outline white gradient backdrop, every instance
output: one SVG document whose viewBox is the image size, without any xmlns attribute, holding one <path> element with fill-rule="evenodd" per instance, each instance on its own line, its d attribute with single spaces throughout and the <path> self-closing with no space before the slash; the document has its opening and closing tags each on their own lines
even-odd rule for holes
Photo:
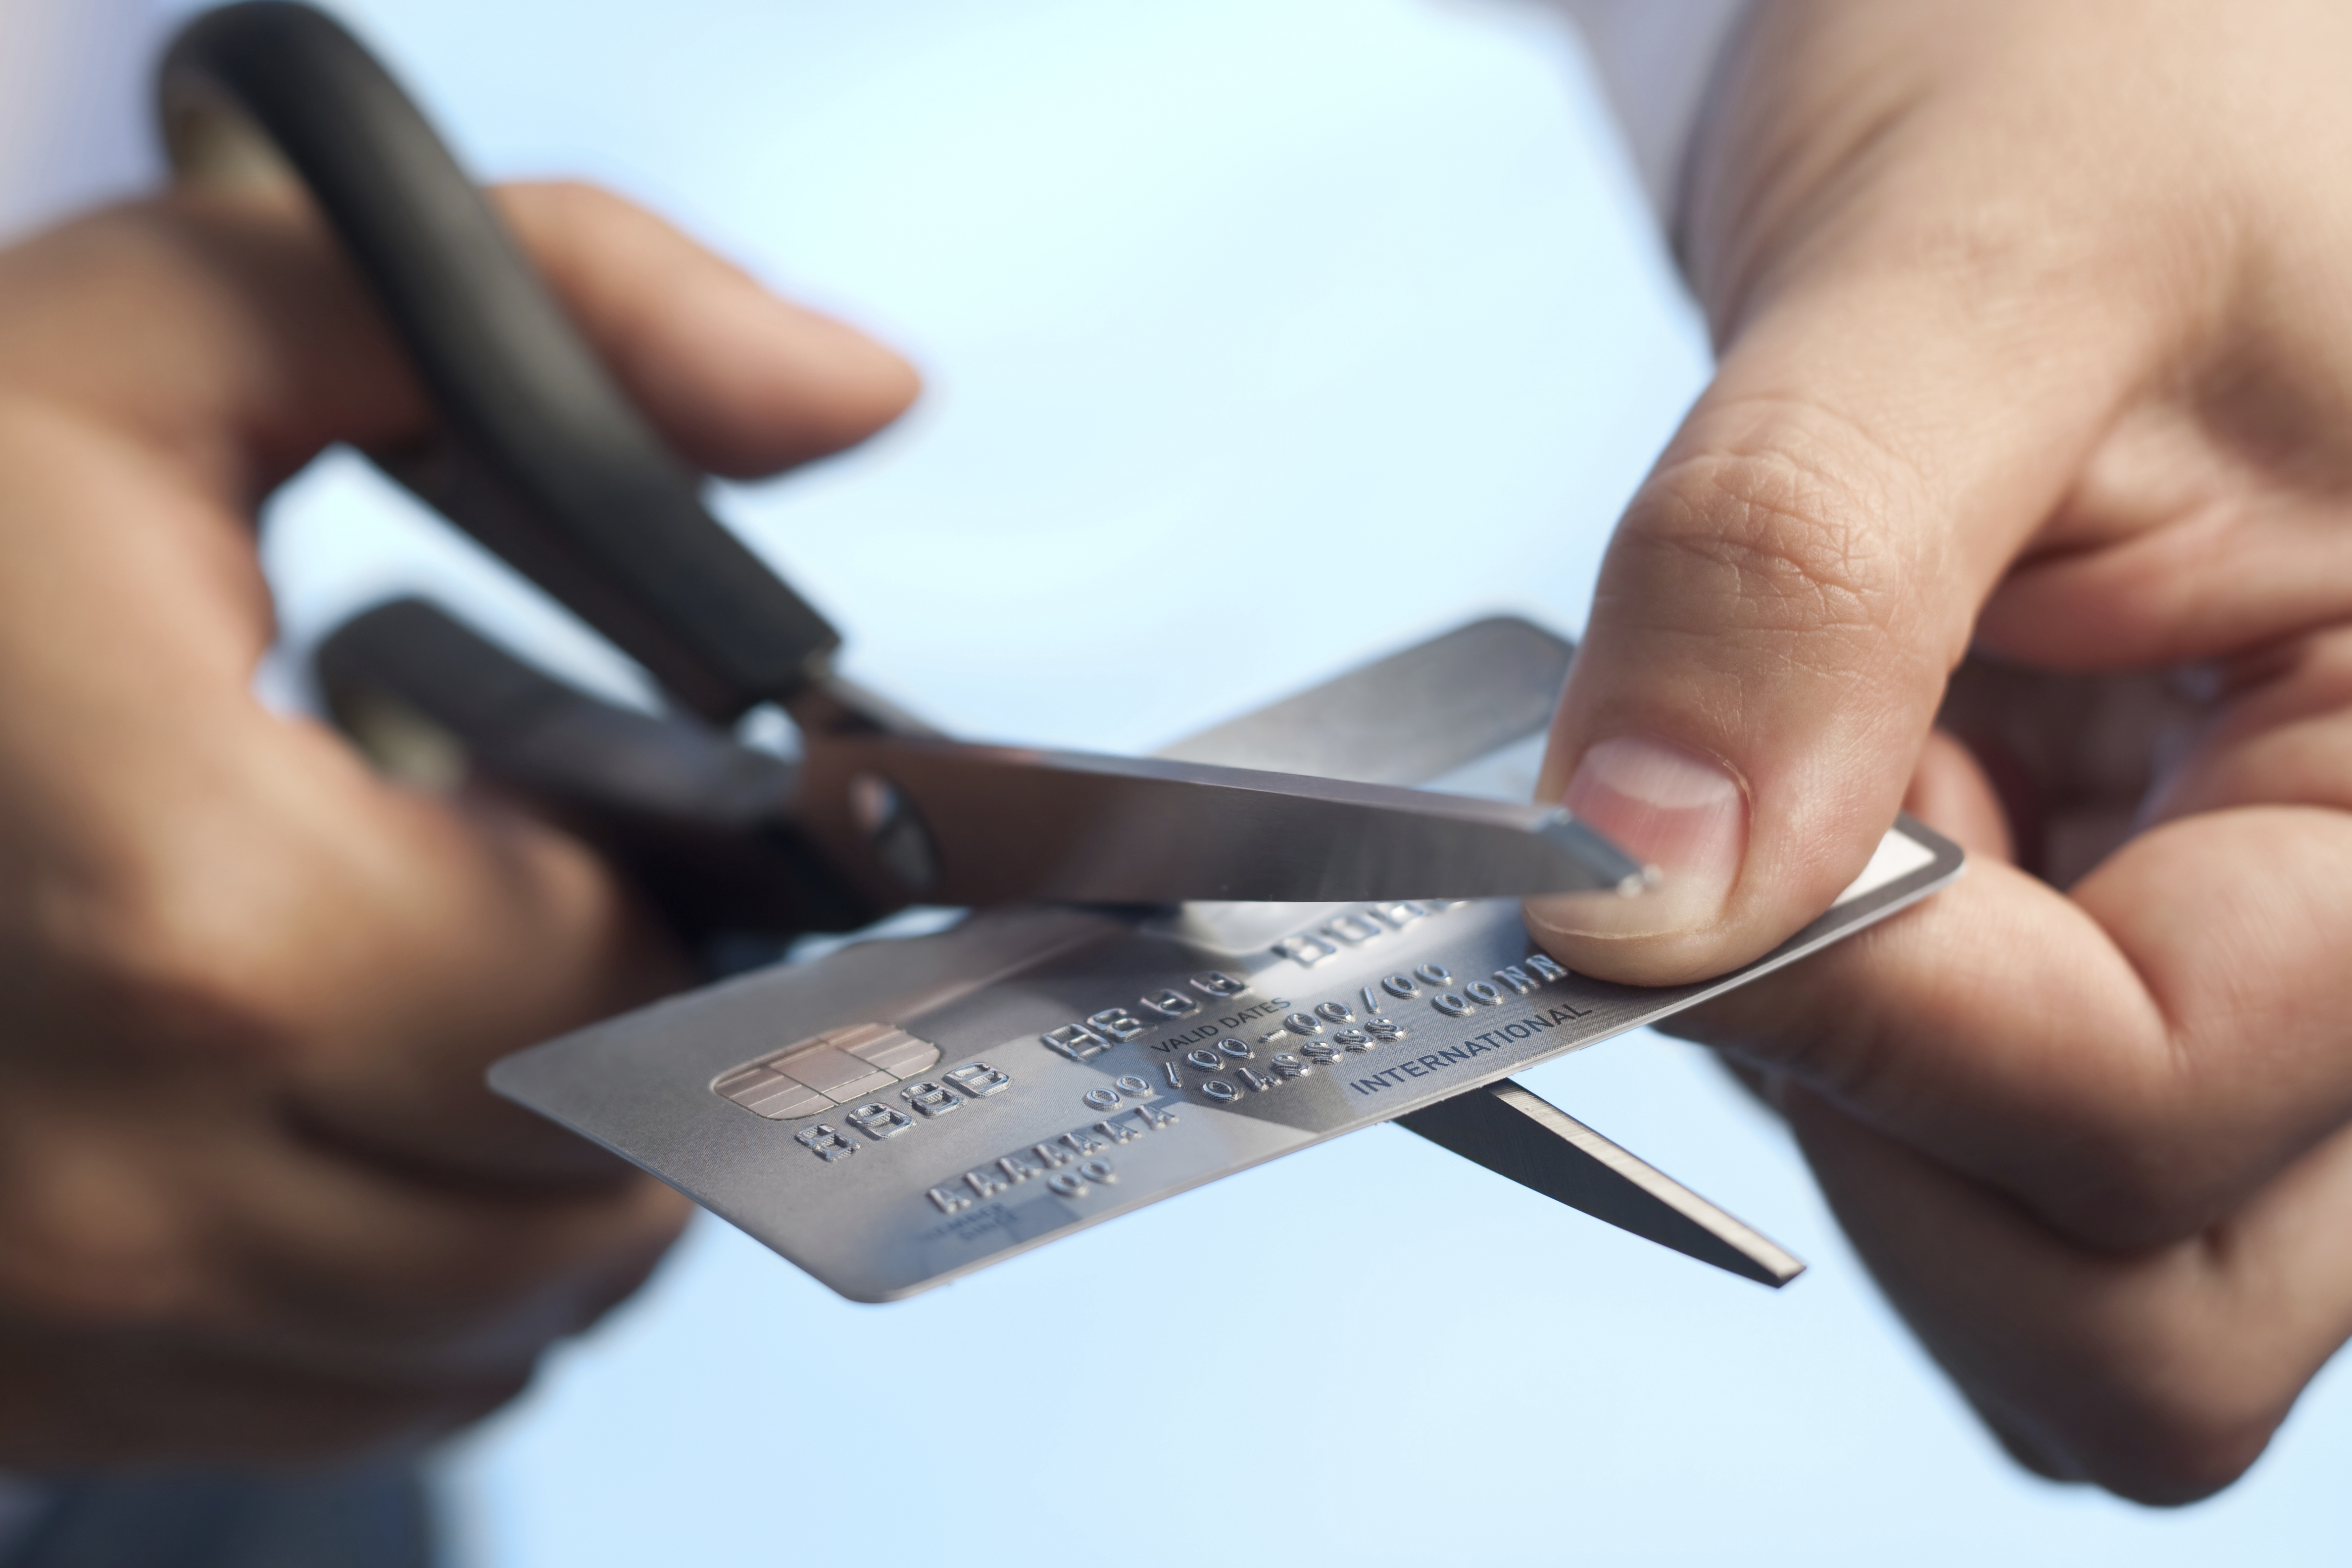
<svg viewBox="0 0 2352 1568">
<path fill-rule="evenodd" d="M 1705 374 L 1706 353 L 1566 37 L 1498 0 L 347 0 L 341 7 L 401 69 L 485 174 L 588 174 L 649 202 L 782 287 L 868 324 L 920 362 L 930 391 L 902 427 L 845 460 L 723 496 L 723 510 L 850 633 L 853 672 L 962 731 L 1110 749 L 1143 747 L 1474 614 L 1508 608 L 1574 629 L 1612 518 Z M 1779 1131 L 1687 1047 L 1637 1036 L 1527 1076 L 1528 1082 L 1811 1258 L 1812 1273 L 1778 1296 L 1613 1234 L 1390 1129 L 1372 1130 L 1129 1217 L 906 1305 L 852 1307 L 717 1222 L 700 1222 L 650 1289 L 446 1461 L 465 1568 L 665 1563 L 2328 1563 L 2352 1541 L 2352 1385 L 2325 1377 L 2252 1478 L 2212 1505 L 2157 1514 L 2027 1479 L 2000 1458 L 1876 1298 Z M 293 644 L 387 591 L 429 586 L 575 674 L 625 689 L 627 670 L 346 457 L 301 479 L 274 507 L 267 547 Z"/>
</svg>

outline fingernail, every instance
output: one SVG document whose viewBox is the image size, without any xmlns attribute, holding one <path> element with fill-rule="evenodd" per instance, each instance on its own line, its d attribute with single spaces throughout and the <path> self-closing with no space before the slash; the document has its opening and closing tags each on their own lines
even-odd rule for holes
<svg viewBox="0 0 2352 1568">
<path fill-rule="evenodd" d="M 1645 737 L 1620 737 L 1599 742 L 1585 752 L 1561 802 L 1569 811 L 1664 874 L 1659 886 L 1636 898 L 1589 893 L 1529 901 L 1529 919 L 1566 935 L 1641 936 L 1702 928 L 1717 920 L 1740 871 L 1748 832 L 1748 796 L 1739 780 L 1720 763 L 1692 751 Z"/>
</svg>

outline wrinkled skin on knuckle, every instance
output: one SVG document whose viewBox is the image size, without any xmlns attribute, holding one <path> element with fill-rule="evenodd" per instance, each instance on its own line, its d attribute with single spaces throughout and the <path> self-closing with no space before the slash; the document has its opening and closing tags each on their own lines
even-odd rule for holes
<svg viewBox="0 0 2352 1568">
<path fill-rule="evenodd" d="M 1899 804 L 1900 774 L 1880 764 L 1921 744 L 1911 725 L 1933 702 L 1965 632 L 1964 619 L 1920 597 L 1937 563 L 1894 521 L 1916 477 L 1850 421 L 1794 399 L 1751 397 L 1714 403 L 1699 412 L 1642 491 L 1611 546 L 1594 603 L 1584 668 L 1610 675 L 1571 685 L 1562 722 L 1589 738 L 1648 731 L 1735 763 L 1755 803 L 1757 875 L 1744 879 L 1734 907 L 1749 911 L 1804 883 L 1824 904 L 1859 867 L 1807 851 L 1830 843 L 1841 858 L 1885 825 Z"/>
<path fill-rule="evenodd" d="M 1678 460 L 1656 474 L 1645 494 L 1645 525 L 1633 540 L 1643 559 L 1643 574 L 1701 584 L 1696 598 L 1711 611 L 1706 629 L 1742 634 L 1884 632 L 1878 596 L 1894 583 L 1869 535 L 1868 504 L 1838 481 L 1807 468 L 1783 449 L 1739 454 L 1705 453 Z"/>
<path fill-rule="evenodd" d="M 1690 620 L 1656 626 L 1696 658 L 1752 673 L 1781 660 L 1790 675 L 1865 688 L 1942 678 L 1962 650 L 1921 639 L 1937 622 L 1917 600 L 1922 577 L 1931 580 L 1934 563 L 1891 532 L 1885 519 L 1908 500 L 1893 490 L 1918 484 L 1903 458 L 1873 442 L 1853 422 L 1810 405 L 1754 397 L 1716 408 L 1709 418 L 1730 437 L 1730 447 L 1671 458 L 1650 480 L 1637 504 L 1641 525 L 1620 536 L 1601 593 L 1638 624 L 1651 624 L 1659 605 L 1673 605 Z"/>
</svg>

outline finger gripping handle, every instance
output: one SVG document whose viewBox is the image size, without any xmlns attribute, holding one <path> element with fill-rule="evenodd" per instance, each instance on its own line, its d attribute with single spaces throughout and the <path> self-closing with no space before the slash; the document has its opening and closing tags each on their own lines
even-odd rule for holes
<svg viewBox="0 0 2352 1568">
<path fill-rule="evenodd" d="M 578 333 L 502 222 L 399 85 L 346 30 L 320 12 L 289 0 L 252 0 L 200 16 L 173 41 L 158 75 L 163 133 L 180 177 L 191 183 L 247 183 L 278 166 L 299 176 L 373 292 L 439 410 L 443 427 L 428 447 L 376 459 L 484 544 L 561 600 L 641 663 L 684 705 L 711 719 L 729 720 L 760 701 L 784 700 L 818 672 L 840 639 L 828 624 L 708 512 L 698 497 L 699 479 L 669 453 Z"/>
<path fill-rule="evenodd" d="M 853 930 L 887 912 L 849 886 L 788 814 L 794 768 L 682 717 L 659 718 L 614 707 L 542 674 L 428 602 L 411 598 L 377 605 L 344 623 L 317 647 L 313 662 L 321 694 L 340 725 L 383 764 L 415 783 L 451 784 L 458 776 L 488 780 L 523 798 L 590 843 L 626 874 L 679 933 L 698 940 L 724 931 L 782 937 L 814 930 Z"/>
</svg>

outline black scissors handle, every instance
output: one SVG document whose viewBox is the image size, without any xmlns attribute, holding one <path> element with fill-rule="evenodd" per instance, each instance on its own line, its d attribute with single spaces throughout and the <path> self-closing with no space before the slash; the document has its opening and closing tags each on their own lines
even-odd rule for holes
<svg viewBox="0 0 2352 1568">
<path fill-rule="evenodd" d="M 699 500 L 700 479 L 667 450 L 577 332 L 490 205 L 398 84 L 338 22 L 291 0 L 250 0 L 201 16 L 182 32 L 165 57 L 157 84 L 163 132 L 177 174 L 185 184 L 246 184 L 299 176 L 384 310 L 441 416 L 437 433 L 418 449 L 370 454 L 381 466 L 639 661 L 680 705 L 712 721 L 729 721 L 760 702 L 784 702 L 821 678 L 840 637 L 827 622 L 710 515 Z"/>
<path fill-rule="evenodd" d="M 796 770 L 766 762 L 681 715 L 665 722 L 604 709 L 544 679 L 490 668 L 513 662 L 448 620 L 409 611 L 364 618 L 322 648 L 319 667 L 339 713 L 364 706 L 348 695 L 373 685 L 457 742 L 477 771 L 532 792 L 631 870 L 689 928 L 756 919 L 762 930 L 849 925 L 912 900 L 961 905 L 1033 898 L 1098 902 L 1485 897 L 1647 886 L 1654 874 L 1559 810 L 1422 795 L 1405 788 L 1161 758 L 1114 758 L 957 742 L 933 733 L 829 672 L 834 631 L 701 508 L 695 482 L 628 405 L 424 118 L 354 39 L 318 11 L 281 0 L 250 0 L 194 22 L 167 55 L 160 84 L 165 130 L 183 175 L 198 184 L 300 179 L 371 285 L 443 416 L 425 450 L 377 456 L 395 475 L 639 659 L 684 707 L 718 721 L 767 700 L 789 711 L 804 748 Z"/>
<path fill-rule="evenodd" d="M 372 607 L 341 625 L 313 652 L 313 672 L 336 723 L 394 774 L 433 785 L 468 776 L 493 781 L 596 847 L 677 931 L 722 969 L 744 944 L 812 931 L 857 929 L 904 901 L 877 900 L 845 879 L 794 814 L 800 768 L 684 715 L 656 716 L 608 704 L 537 669 L 427 601 L 404 597 Z"/>
</svg>

